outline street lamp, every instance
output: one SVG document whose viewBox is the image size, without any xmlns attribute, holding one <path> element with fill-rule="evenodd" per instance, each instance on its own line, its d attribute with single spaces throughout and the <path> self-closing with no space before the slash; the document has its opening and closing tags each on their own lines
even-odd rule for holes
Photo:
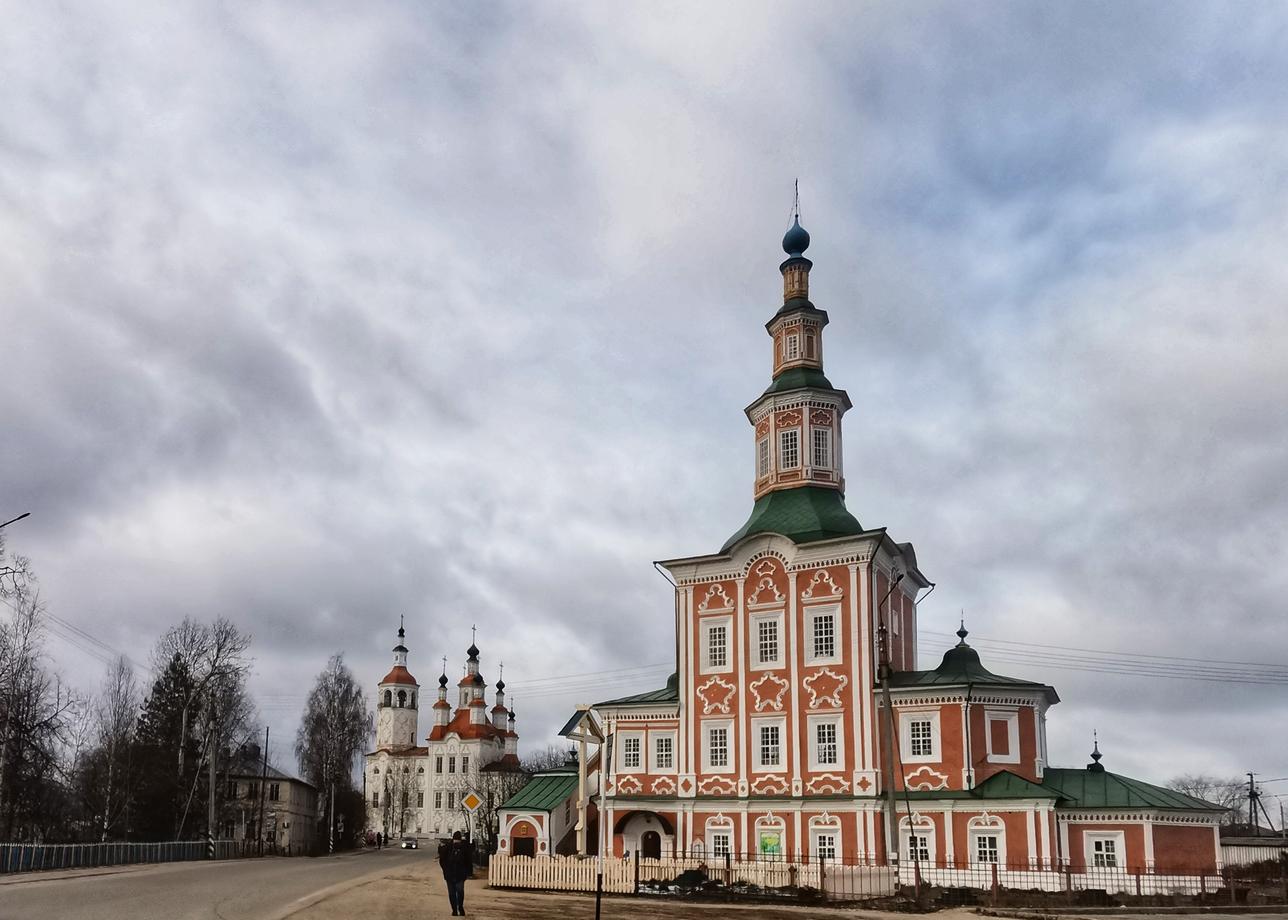
<svg viewBox="0 0 1288 920">
<path fill-rule="evenodd" d="M 30 516 L 30 512 L 26 512 L 10 520 L 0 524 L 0 528 L 6 527 L 10 524 L 20 521 Z"/>
</svg>

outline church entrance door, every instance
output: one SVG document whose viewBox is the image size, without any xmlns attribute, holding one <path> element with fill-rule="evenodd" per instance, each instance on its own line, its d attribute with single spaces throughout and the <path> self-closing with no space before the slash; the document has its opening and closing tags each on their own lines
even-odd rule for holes
<svg viewBox="0 0 1288 920">
<path fill-rule="evenodd" d="M 661 839 L 659 833 L 655 831 L 647 831 L 641 836 L 640 853 L 643 858 L 660 859 L 661 855 Z"/>
<path fill-rule="evenodd" d="M 531 837 L 516 837 L 512 839 L 513 855 L 520 856 L 534 857 L 536 840 Z"/>
</svg>

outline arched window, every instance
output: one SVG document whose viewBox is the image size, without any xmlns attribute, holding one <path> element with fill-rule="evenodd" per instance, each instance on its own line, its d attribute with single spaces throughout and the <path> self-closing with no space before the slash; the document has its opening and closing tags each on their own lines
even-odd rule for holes
<svg viewBox="0 0 1288 920">
<path fill-rule="evenodd" d="M 374 767 L 373 770 L 373 775 L 379 775 L 380 771 L 379 767 Z"/>
<path fill-rule="evenodd" d="M 384 706 L 388 707 L 392 705 L 392 693 L 390 690 L 386 690 L 384 694 Z"/>
<path fill-rule="evenodd" d="M 1007 861 L 1005 829 L 1003 820 L 998 816 L 986 813 L 968 820 L 969 859 L 972 864 L 998 864 L 1005 867 Z"/>
<path fill-rule="evenodd" d="M 416 693 L 412 692 L 410 699 L 410 704 L 411 708 L 416 708 L 417 703 L 416 702 Z"/>
<path fill-rule="evenodd" d="M 398 708 L 404 708 L 406 703 L 407 696 L 406 691 L 402 690 L 398 690 Z"/>
</svg>

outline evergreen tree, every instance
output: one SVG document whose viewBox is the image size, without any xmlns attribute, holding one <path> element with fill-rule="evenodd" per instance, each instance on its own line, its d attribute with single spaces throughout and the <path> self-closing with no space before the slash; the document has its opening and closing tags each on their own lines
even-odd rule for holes
<svg viewBox="0 0 1288 920">
<path fill-rule="evenodd" d="M 148 778 L 138 791 L 131 821 L 130 837 L 143 840 L 167 840 L 194 837 L 194 810 L 204 824 L 205 779 L 200 769 L 202 749 L 198 727 L 202 724 L 201 698 L 194 698 L 195 680 L 180 655 L 174 655 L 159 675 L 142 707 L 136 734 L 137 774 Z M 180 774 L 180 744 L 183 748 L 183 768 Z M 187 821 L 184 817 L 185 809 L 189 812 Z"/>
</svg>

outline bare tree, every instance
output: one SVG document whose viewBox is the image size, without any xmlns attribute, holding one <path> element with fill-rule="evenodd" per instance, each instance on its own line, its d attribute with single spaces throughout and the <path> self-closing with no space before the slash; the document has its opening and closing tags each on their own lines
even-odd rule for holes
<svg viewBox="0 0 1288 920">
<path fill-rule="evenodd" d="M 296 737 L 295 750 L 304 777 L 315 786 L 323 797 L 326 820 L 322 827 L 329 828 L 333 819 L 330 801 L 332 791 L 340 793 L 352 788 L 354 762 L 364 748 L 373 731 L 373 720 L 361 688 L 352 672 L 344 663 L 342 654 L 338 653 L 330 658 L 309 695 Z"/>
<path fill-rule="evenodd" d="M 80 698 L 46 667 L 43 658 L 43 606 L 30 580 L 11 582 L 3 602 L 11 615 L 0 623 L 0 829 L 0 833 L 5 839 L 42 837 L 67 834 L 69 790 L 68 743 L 71 739 L 70 730 Z"/>
<path fill-rule="evenodd" d="M 96 742 L 106 767 L 101 806 L 101 839 L 105 841 L 112 838 L 114 828 L 129 823 L 122 820 L 129 806 L 132 781 L 134 734 L 141 702 L 140 692 L 132 666 L 124 656 L 118 656 L 109 667 L 94 707 Z"/>
<path fill-rule="evenodd" d="M 522 768 L 526 773 L 533 774 L 546 770 L 569 766 L 570 761 L 576 762 L 576 749 L 569 746 L 549 745 L 543 749 L 531 752 L 521 759 Z"/>
<path fill-rule="evenodd" d="M 1247 785 L 1240 778 L 1224 778 L 1203 774 L 1186 774 L 1174 778 L 1168 782 L 1167 787 L 1185 794 L 1214 804 L 1227 809 L 1221 820 L 1221 824 L 1226 825 L 1238 824 L 1241 819 L 1242 807 L 1245 803 L 1247 792 Z"/>
</svg>

